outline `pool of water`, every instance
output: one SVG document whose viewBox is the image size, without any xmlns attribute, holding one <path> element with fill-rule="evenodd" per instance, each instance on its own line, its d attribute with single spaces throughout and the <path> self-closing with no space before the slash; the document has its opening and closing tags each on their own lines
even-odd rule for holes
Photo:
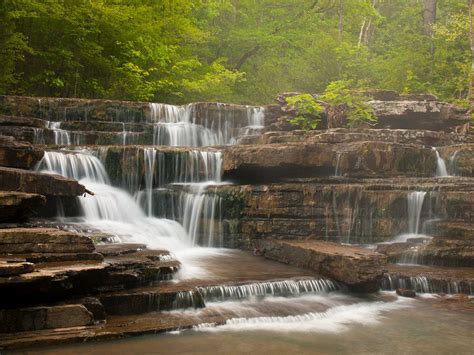
<svg viewBox="0 0 474 355">
<path fill-rule="evenodd" d="M 472 325 L 474 321 L 474 305 L 472 299 L 449 299 L 426 295 L 422 298 L 410 299 L 397 297 L 393 292 L 382 292 L 375 296 L 363 297 L 337 293 L 325 295 L 308 295 L 296 298 L 270 297 L 263 300 L 247 300 L 243 302 L 228 302 L 209 304 L 205 312 L 233 312 L 234 316 L 223 325 L 204 324 L 191 330 L 96 343 L 75 344 L 29 351 L 25 353 L 56 354 L 101 354 L 122 353 L 145 354 L 155 353 L 178 354 L 230 354 L 262 352 L 280 354 L 392 354 L 474 354 L 474 335 Z M 197 312 L 189 310 L 180 312 Z"/>
</svg>

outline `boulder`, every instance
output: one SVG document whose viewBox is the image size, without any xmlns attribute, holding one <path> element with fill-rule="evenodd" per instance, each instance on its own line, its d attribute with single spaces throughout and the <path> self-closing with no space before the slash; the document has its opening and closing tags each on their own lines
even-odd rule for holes
<svg viewBox="0 0 474 355">
<path fill-rule="evenodd" d="M 94 323 L 94 318 L 84 305 L 63 305 L 59 306 L 44 306 L 6 310 L 0 310 L 0 333 L 9 333 L 47 329 L 66 328 L 91 325 Z"/>
<path fill-rule="evenodd" d="M 94 251 L 95 248 L 90 238 L 72 232 L 68 232 L 52 228 L 7 228 L 5 229 L 0 229 L 0 254 L 50 253 L 86 253 Z"/>
<path fill-rule="evenodd" d="M 226 147 L 224 154 L 224 178 L 233 181 L 254 183 L 254 182 L 277 181 L 287 178 L 298 178 L 337 175 L 337 172 L 346 177 L 382 177 L 405 176 L 434 176 L 436 169 L 436 155 L 429 147 L 380 142 L 355 142 L 351 143 L 334 145 L 321 143 L 311 144 L 295 144 L 247 145 Z"/>
<path fill-rule="evenodd" d="M 19 222 L 23 221 L 36 212 L 46 203 L 46 199 L 43 195 L 20 192 L 6 191 L 0 191 L 0 223 L 5 222 Z"/>
<path fill-rule="evenodd" d="M 16 141 L 13 137 L 4 136 L 0 136 L 0 166 L 16 168 L 31 169 L 40 161 L 44 154 L 43 150 L 33 146 L 29 143 Z"/>
<path fill-rule="evenodd" d="M 285 263 L 313 270 L 319 274 L 333 279 L 348 286 L 350 290 L 357 292 L 375 292 L 379 289 L 387 259 L 384 255 L 362 248 L 337 244 L 336 243 L 317 241 L 286 241 L 267 240 L 260 243 L 260 250 L 264 257 Z"/>
<path fill-rule="evenodd" d="M 48 174 L 25 170 L 12 168 L 8 168 L 0 167 L 0 191 L 15 191 L 20 192 L 35 193 L 43 195 L 58 196 L 78 196 L 85 193 L 85 187 L 77 182 L 76 180 L 66 178 L 59 175 Z"/>
<path fill-rule="evenodd" d="M 410 289 L 401 288 L 397 288 L 396 290 L 396 294 L 403 297 L 411 298 L 415 298 L 416 296 L 416 292 Z"/>
</svg>

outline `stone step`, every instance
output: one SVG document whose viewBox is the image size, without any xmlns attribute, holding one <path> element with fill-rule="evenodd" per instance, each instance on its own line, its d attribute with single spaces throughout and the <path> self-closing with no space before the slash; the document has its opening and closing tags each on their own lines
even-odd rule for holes
<svg viewBox="0 0 474 355">
<path fill-rule="evenodd" d="M 385 255 L 370 250 L 357 247 L 338 244 L 329 242 L 313 241 L 264 240 L 259 243 L 259 251 L 264 257 L 288 264 L 310 269 L 315 271 L 321 275 L 331 278 L 348 286 L 350 290 L 358 292 L 374 292 L 378 290 L 379 286 L 387 259 Z"/>
<path fill-rule="evenodd" d="M 47 174 L 26 170 L 11 168 L 0 167 L 0 191 L 15 191 L 20 192 L 35 193 L 48 196 L 78 196 L 85 193 L 85 187 L 77 182 L 76 180 L 66 178 L 59 175 Z"/>
<path fill-rule="evenodd" d="M 48 329 L 67 328 L 81 326 L 86 326 L 94 324 L 94 318 L 92 313 L 88 311 L 86 307 L 82 305 L 63 305 L 59 306 L 42 306 L 26 308 L 4 310 L 0 310 L 0 333 L 10 333 L 39 330 Z"/>
<path fill-rule="evenodd" d="M 224 152 L 224 178 L 233 181 L 247 183 L 275 182 L 287 178 L 330 176 L 336 175 L 336 168 L 343 177 L 379 177 L 416 176 L 423 177 L 434 176 L 436 171 L 436 155 L 429 147 L 383 142 L 356 142 L 333 145 L 323 143 L 307 144 L 292 143 L 286 144 L 256 145 L 239 145 L 227 147 Z"/>
<path fill-rule="evenodd" d="M 14 254 L 37 253 L 88 253 L 93 252 L 95 248 L 91 239 L 85 236 L 52 228 L 12 228 L 10 229 L 0 229 L 0 254 Z"/>
<path fill-rule="evenodd" d="M 474 240 L 474 224 L 462 221 L 454 220 L 450 220 L 448 221 L 435 221 L 429 224 L 428 223 L 427 233 L 432 236 L 449 239 L 457 239 L 464 240 L 468 239 L 470 240 Z"/>
<path fill-rule="evenodd" d="M 451 294 L 462 293 L 474 295 L 474 268 L 455 268 L 443 267 L 421 266 L 411 266 L 388 264 L 387 271 L 384 275 L 382 285 L 382 289 L 387 290 L 393 290 L 400 288 L 411 289 L 418 293 L 442 293 Z"/>
<path fill-rule="evenodd" d="M 0 191 L 0 223 L 9 222 L 9 223 L 16 222 L 20 222 L 24 221 L 29 217 L 37 213 L 46 203 L 46 199 L 43 195 L 29 193 L 8 191 Z"/>
<path fill-rule="evenodd" d="M 42 262 L 36 265 L 36 271 L 9 278 L 0 278 L 0 303 L 4 307 L 10 308 L 35 305 L 42 302 L 53 302 L 64 301 L 73 297 L 96 294 L 100 292 L 110 292 L 148 285 L 163 280 L 169 280 L 173 274 L 179 269 L 180 265 L 179 261 L 167 259 L 163 260 L 163 251 L 144 250 L 134 253 L 105 258 L 104 262 L 81 260 L 54 262 Z M 58 254 L 60 258 L 65 254 Z"/>
<path fill-rule="evenodd" d="M 415 264 L 440 266 L 467 267 L 474 266 L 474 239 L 448 239 L 444 237 L 436 237 L 429 241 L 422 243 L 407 242 L 407 243 L 379 244 L 376 250 L 388 256 L 389 261 L 396 263 Z"/>
<path fill-rule="evenodd" d="M 13 137 L 0 135 L 0 166 L 7 167 L 29 169 L 33 168 L 43 156 L 44 152 L 43 150 L 33 146 L 29 143 L 25 142 L 16 141 Z"/>
<path fill-rule="evenodd" d="M 33 272 L 35 268 L 33 263 L 27 262 L 12 262 L 4 261 L 0 259 L 0 277 L 9 277 L 23 274 Z"/>
<path fill-rule="evenodd" d="M 0 114 L 0 126 L 9 126 L 26 127 L 43 128 L 47 128 L 47 121 L 33 117 L 17 116 L 12 116 Z"/>
</svg>

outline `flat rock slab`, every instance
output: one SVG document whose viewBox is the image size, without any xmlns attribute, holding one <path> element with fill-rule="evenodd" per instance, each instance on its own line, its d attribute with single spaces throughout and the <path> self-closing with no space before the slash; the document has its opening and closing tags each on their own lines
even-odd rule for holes
<svg viewBox="0 0 474 355">
<path fill-rule="evenodd" d="M 24 308 L 7 310 L 0 310 L 0 333 L 8 333 L 46 329 L 65 328 L 92 325 L 95 321 L 92 313 L 88 311 L 84 305 L 61 305 L 61 306 Z"/>
<path fill-rule="evenodd" d="M 334 176 L 336 169 L 345 177 L 385 177 L 408 176 L 433 176 L 436 169 L 436 154 L 428 147 L 377 141 L 362 141 L 347 143 L 335 144 L 317 143 L 311 144 L 306 142 L 302 143 L 248 145 L 238 145 L 226 147 L 224 153 L 224 178 L 240 182 L 256 182 L 277 181 L 292 178 Z"/>
<path fill-rule="evenodd" d="M 29 169 L 33 168 L 38 161 L 45 155 L 43 150 L 26 142 L 18 142 L 12 137 L 4 136 L 0 136 L 0 166 Z"/>
<path fill-rule="evenodd" d="M 27 262 L 10 262 L 0 261 L 0 277 L 7 277 L 14 276 L 31 272 L 33 272 L 35 268 L 33 263 Z"/>
<path fill-rule="evenodd" d="M 147 249 L 146 244 L 132 243 L 112 243 L 110 244 L 100 244 L 96 246 L 96 251 L 106 257 L 115 256 L 136 253 L 136 252 Z"/>
<path fill-rule="evenodd" d="M 93 252 L 95 248 L 91 239 L 85 236 L 52 228 L 9 228 L 7 229 L 0 229 L 0 254 L 5 254 L 9 253 L 13 254 L 36 253 L 86 253 Z"/>
<path fill-rule="evenodd" d="M 51 196 L 78 196 L 85 193 L 85 187 L 77 182 L 76 180 L 66 178 L 59 175 L 47 174 L 26 170 L 11 168 L 0 167 L 0 191 L 12 191 L 34 193 Z"/>
<path fill-rule="evenodd" d="M 5 192 L 0 190 L 0 222 L 12 222 L 23 221 L 40 209 L 46 203 L 46 199 L 44 196 L 37 194 L 9 191 Z"/>
<path fill-rule="evenodd" d="M 374 292 L 378 290 L 387 261 L 387 256 L 366 249 L 350 246 L 346 246 L 330 242 L 314 241 L 284 241 L 269 240 L 261 242 L 260 249 L 265 257 L 285 263 L 313 270 L 322 275 L 331 278 L 348 286 L 352 291 L 361 292 Z"/>
</svg>

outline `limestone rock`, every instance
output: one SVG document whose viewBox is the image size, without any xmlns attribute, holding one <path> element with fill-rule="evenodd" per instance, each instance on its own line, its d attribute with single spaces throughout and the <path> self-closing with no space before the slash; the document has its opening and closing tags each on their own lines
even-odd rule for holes
<svg viewBox="0 0 474 355">
<path fill-rule="evenodd" d="M 0 191 L 0 222 L 15 222 L 24 220 L 37 211 L 47 202 L 43 195 L 20 192 Z"/>
<path fill-rule="evenodd" d="M 387 259 L 384 255 L 365 249 L 357 247 L 340 245 L 335 243 L 316 241 L 280 241 L 270 240 L 261 242 L 261 249 L 265 257 L 285 263 L 313 270 L 317 273 L 348 285 L 351 290 L 358 292 L 374 292 L 379 289 Z"/>
<path fill-rule="evenodd" d="M 46 128 L 47 126 L 47 122 L 41 119 L 35 118 L 33 117 L 15 116 L 0 115 L 0 126 L 13 126 L 15 127 L 20 126 L 40 128 Z"/>
<path fill-rule="evenodd" d="M 6 229 L 0 229 L 0 254 L 50 253 L 85 253 L 94 251 L 94 246 L 90 238 L 72 232 L 68 232 L 52 228 L 8 228 Z"/>
<path fill-rule="evenodd" d="M 396 291 L 397 295 L 404 297 L 413 298 L 417 297 L 416 296 L 416 292 L 410 289 L 401 288 L 397 288 Z"/>
<path fill-rule="evenodd" d="M 0 136 L 0 166 L 16 168 L 32 169 L 43 156 L 44 150 L 34 147 L 29 143 L 16 141 L 13 137 L 4 136 Z"/>
<path fill-rule="evenodd" d="M 9 262 L 0 260 L 0 277 L 7 277 L 14 276 L 34 271 L 34 264 L 27 262 Z"/>
<path fill-rule="evenodd" d="M 277 181 L 286 178 L 297 178 L 323 176 L 334 176 L 337 168 L 345 177 L 375 177 L 406 176 L 433 176 L 436 169 L 436 156 L 430 148 L 418 146 L 379 142 L 356 142 L 335 146 L 321 143 L 311 144 L 283 144 L 231 146 L 226 148 L 224 154 L 224 178 L 234 181 L 247 182 Z"/>
<path fill-rule="evenodd" d="M 59 175 L 47 174 L 31 171 L 19 169 L 0 167 L 0 191 L 15 191 L 20 192 L 35 193 L 43 195 L 60 196 L 78 196 L 84 194 L 85 190 L 84 186 L 80 184 L 75 180 L 66 178 Z"/>
<path fill-rule="evenodd" d="M 9 332 L 9 333 L 35 330 L 48 329 L 65 328 L 90 325 L 94 323 L 93 314 L 89 312 L 85 306 L 81 305 L 64 305 L 62 306 L 53 306 L 49 307 L 45 306 L 27 308 L 0 310 L 0 332 L 4 333 Z"/>
</svg>

